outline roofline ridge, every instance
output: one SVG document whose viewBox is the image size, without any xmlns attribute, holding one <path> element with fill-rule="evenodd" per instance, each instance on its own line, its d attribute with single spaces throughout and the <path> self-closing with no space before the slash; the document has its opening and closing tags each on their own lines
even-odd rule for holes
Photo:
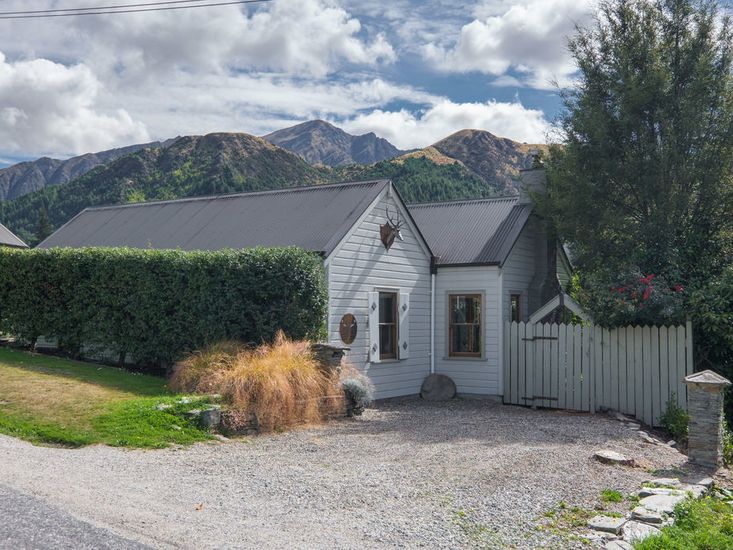
<svg viewBox="0 0 733 550">
<path fill-rule="evenodd" d="M 301 186 L 285 187 L 267 190 L 243 192 L 176 198 L 178 199 L 169 199 L 146 201 L 113 205 L 91 206 L 85 208 L 81 211 L 94 211 L 118 208 L 123 208 L 138 207 L 150 205 L 173 204 L 179 203 L 248 196 L 258 196 L 289 192 L 301 192 L 316 189 L 320 189 L 334 187 L 342 187 L 371 184 L 388 184 L 391 180 L 387 178 L 381 178 L 382 179 L 367 180 L 351 182 L 333 182 Z"/>
<path fill-rule="evenodd" d="M 470 199 L 464 199 L 449 201 L 428 202 L 420 203 L 415 203 L 407 204 L 408 208 L 428 206 L 440 206 L 447 205 L 464 204 L 480 202 L 492 202 L 516 200 L 519 200 L 519 195 L 502 195 L 504 196 L 490 197 L 482 197 Z"/>
</svg>

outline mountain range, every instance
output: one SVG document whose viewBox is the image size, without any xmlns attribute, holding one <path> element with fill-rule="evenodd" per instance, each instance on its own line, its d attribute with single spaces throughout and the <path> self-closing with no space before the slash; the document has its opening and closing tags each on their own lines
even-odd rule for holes
<svg viewBox="0 0 733 550">
<path fill-rule="evenodd" d="M 441 201 L 515 193 L 517 171 L 527 164 L 529 150 L 537 146 L 522 144 L 479 130 L 462 130 L 426 148 L 408 152 L 401 151 L 387 141 L 372 134 L 353 136 L 323 121 L 311 121 L 261 137 L 240 133 L 218 133 L 201 136 L 189 136 L 84 155 L 63 161 L 45 158 L 8 167 L 0 171 L 0 195 L 0 221 L 27 241 L 37 242 L 42 235 L 36 234 L 40 216 L 46 215 L 54 229 L 88 206 L 259 190 L 291 186 L 383 178 L 391 178 L 407 202 Z"/>
</svg>

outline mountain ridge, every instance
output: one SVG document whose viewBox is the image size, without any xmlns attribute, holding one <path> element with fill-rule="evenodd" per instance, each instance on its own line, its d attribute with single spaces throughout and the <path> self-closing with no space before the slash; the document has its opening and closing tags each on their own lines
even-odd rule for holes
<svg viewBox="0 0 733 550">
<path fill-rule="evenodd" d="M 335 167 L 350 164 L 371 164 L 396 157 L 406 152 L 397 148 L 385 139 L 377 136 L 372 132 L 361 135 L 353 135 L 323 120 L 314 120 L 302 123 L 267 134 L 263 138 L 274 144 L 297 154 L 311 164 L 322 164 Z"/>
</svg>

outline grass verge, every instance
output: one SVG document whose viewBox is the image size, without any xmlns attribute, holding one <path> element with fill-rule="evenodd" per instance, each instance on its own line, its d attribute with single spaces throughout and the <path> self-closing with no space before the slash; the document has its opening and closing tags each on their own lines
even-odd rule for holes
<svg viewBox="0 0 733 550">
<path fill-rule="evenodd" d="M 98 443 L 116 446 L 147 448 L 159 448 L 174 444 L 187 444 L 206 439 L 210 436 L 184 417 L 184 412 L 201 406 L 203 398 L 193 398 L 184 403 L 167 389 L 163 378 L 132 373 L 119 369 L 8 349 L 0 347 L 0 432 L 39 444 L 48 444 L 75 447 Z M 162 410 L 157 407 L 161 402 L 170 406 Z"/>
<path fill-rule="evenodd" d="M 733 506 L 729 503 L 710 497 L 697 500 L 689 499 L 679 504 L 675 510 L 676 524 L 662 528 L 660 533 L 635 544 L 634 549 L 640 550 L 733 550 Z"/>
</svg>

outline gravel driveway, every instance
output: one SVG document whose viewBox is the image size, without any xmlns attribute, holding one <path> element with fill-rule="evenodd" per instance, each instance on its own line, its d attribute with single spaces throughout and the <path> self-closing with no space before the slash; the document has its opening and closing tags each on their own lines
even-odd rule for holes
<svg viewBox="0 0 733 550">
<path fill-rule="evenodd" d="M 231 547 L 290 548 L 443 547 L 535 548 L 541 546 L 568 548 L 581 544 L 558 533 L 537 529 L 545 513 L 562 502 L 589 509 L 598 503 L 601 489 L 612 488 L 628 493 L 650 476 L 644 469 L 603 465 L 591 459 L 595 449 L 611 448 L 658 469 L 681 465 L 686 458 L 673 449 L 643 443 L 636 433 L 604 415 L 573 414 L 557 411 L 538 411 L 477 400 L 457 400 L 439 405 L 408 399 L 384 403 L 355 420 L 338 421 L 318 428 L 225 443 L 211 443 L 160 451 L 129 451 L 100 446 L 74 450 L 38 447 L 0 435 L 0 484 L 41 498 L 80 519 L 129 539 L 153 546 L 195 548 Z"/>
</svg>

